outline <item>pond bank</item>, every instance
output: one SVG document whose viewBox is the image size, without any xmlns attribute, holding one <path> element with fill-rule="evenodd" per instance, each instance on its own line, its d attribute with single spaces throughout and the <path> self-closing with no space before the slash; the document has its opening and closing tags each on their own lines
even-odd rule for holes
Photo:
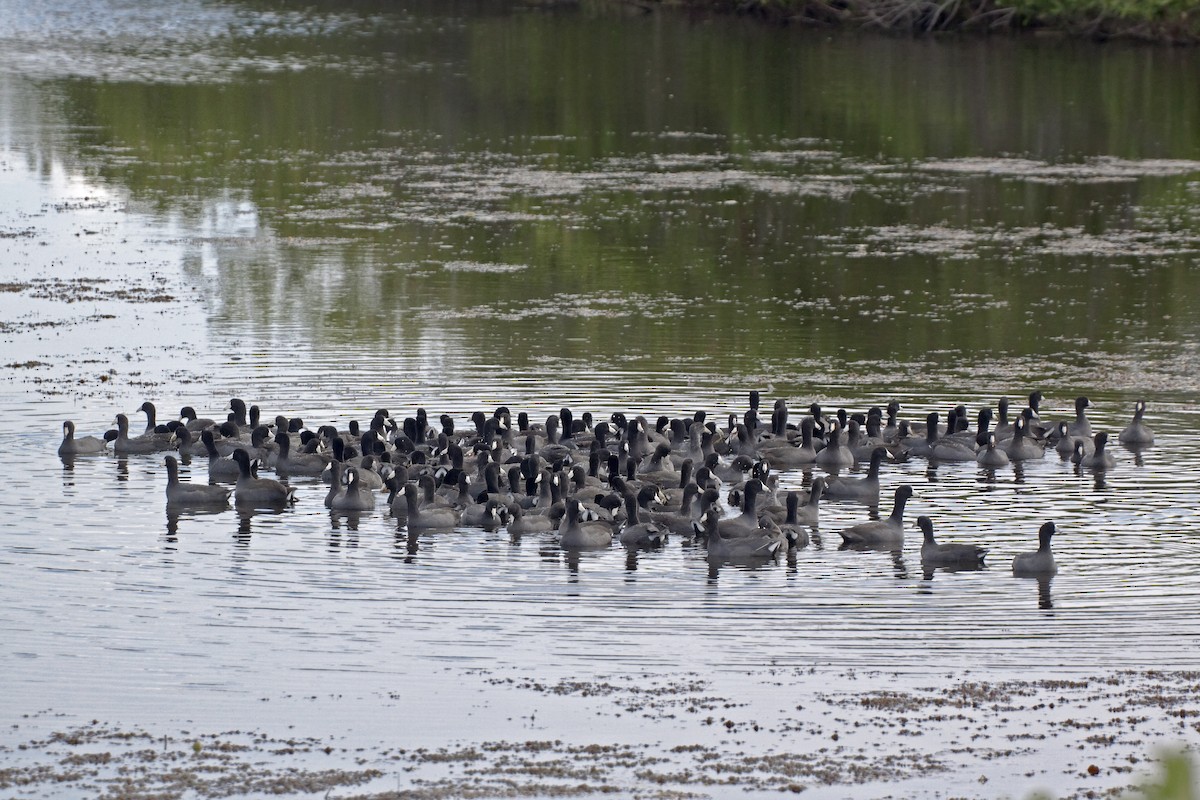
<svg viewBox="0 0 1200 800">
<path fill-rule="evenodd" d="M 1049 0 L 1020 0 L 1010 3 L 987 0 L 811 0 L 622 0 L 649 9 L 655 6 L 681 8 L 693 12 L 727 14 L 756 17 L 775 24 L 814 27 L 849 27 L 909 34 L 944 32 L 1029 32 L 1041 35 L 1058 35 L 1099 40 L 1121 39 L 1171 44 L 1200 44 L 1200 24 L 1193 4 L 1176 0 L 1156 0 L 1144 3 L 1127 0 L 1070 0 L 1062 3 Z"/>
</svg>

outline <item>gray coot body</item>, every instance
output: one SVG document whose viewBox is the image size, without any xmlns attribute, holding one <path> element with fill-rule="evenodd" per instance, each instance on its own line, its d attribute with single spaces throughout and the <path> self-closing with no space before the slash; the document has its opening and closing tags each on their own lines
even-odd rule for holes
<svg viewBox="0 0 1200 800">
<path fill-rule="evenodd" d="M 848 545 L 881 546 L 901 546 L 904 540 L 903 515 L 906 503 L 913 495 L 912 486 L 903 484 L 896 489 L 893 511 L 887 520 L 873 520 L 853 526 L 840 532 L 844 543 Z"/>
<path fill-rule="evenodd" d="M 1128 445 L 1149 445 L 1154 443 L 1154 433 L 1145 423 L 1143 418 L 1146 406 L 1144 401 L 1138 400 L 1135 404 L 1134 417 L 1130 424 L 1120 432 L 1118 439 L 1120 443 Z"/>
<path fill-rule="evenodd" d="M 227 487 L 204 484 L 181 483 L 178 476 L 179 464 L 175 457 L 168 454 L 164 460 L 168 475 L 168 482 L 165 490 L 168 506 L 189 506 L 220 507 L 226 505 L 233 490 Z"/>
<path fill-rule="evenodd" d="M 106 440 L 93 436 L 75 437 L 75 425 L 70 419 L 63 422 L 63 438 L 57 452 L 61 456 L 68 456 L 97 454 L 107 452 L 108 444 Z"/>
<path fill-rule="evenodd" d="M 1013 574 L 1018 577 L 1048 577 L 1057 573 L 1058 567 L 1051 549 L 1051 539 L 1056 531 L 1054 523 L 1049 521 L 1042 525 L 1039 531 L 1039 547 L 1036 551 L 1019 554 L 1014 559 L 1012 565 Z"/>
<path fill-rule="evenodd" d="M 924 537 L 921 549 L 921 561 L 924 566 L 965 567 L 982 567 L 988 548 L 970 544 L 950 543 L 938 544 L 934 537 L 932 520 L 927 516 L 920 516 L 917 521 Z"/>
<path fill-rule="evenodd" d="M 294 489 L 276 480 L 252 476 L 249 454 L 244 448 L 237 448 L 231 457 L 239 465 L 239 476 L 234 488 L 234 503 L 240 506 L 278 506 L 295 502 Z"/>
</svg>

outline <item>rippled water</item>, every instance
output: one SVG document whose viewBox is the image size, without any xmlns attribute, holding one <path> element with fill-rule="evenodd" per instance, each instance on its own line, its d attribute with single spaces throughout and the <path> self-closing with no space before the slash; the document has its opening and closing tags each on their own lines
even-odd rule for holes
<svg viewBox="0 0 1200 800">
<path fill-rule="evenodd" d="M 55 520 L 51 531 L 10 520 L 6 537 L 10 565 L 22 574 L 9 584 L 20 619 L 54 612 L 37 588 L 52 575 L 83 616 L 32 635 L 28 648 L 39 658 L 67 658 L 78 648 L 116 646 L 94 641 L 97 626 L 134 640 L 159 629 L 161 612 L 182 614 L 190 628 L 227 640 L 228 652 L 203 654 L 254 663 L 253 651 L 285 671 L 316 669 L 387 672 L 408 667 L 385 658 L 402 634 L 406 657 L 467 664 L 496 658 L 531 669 L 579 658 L 637 669 L 675 668 L 710 659 L 738 666 L 823 664 L 915 668 L 925 665 L 1011 667 L 1189 667 L 1194 659 L 1187 638 L 1196 635 L 1197 545 L 1190 524 L 1194 509 L 1179 505 L 1196 474 L 1176 465 L 1196 453 L 1188 438 L 1177 433 L 1140 455 L 1118 450 L 1118 467 L 1104 475 L 1080 474 L 1053 454 L 1021 471 L 988 475 L 972 465 L 929 466 L 919 458 L 886 470 L 884 495 L 905 481 L 918 489 L 907 514 L 934 517 L 941 539 L 977 541 L 991 546 L 988 570 L 923 576 L 915 531 L 903 553 L 840 551 L 837 529 L 867 518 L 865 506 L 828 502 L 821 512 L 820 541 L 777 567 L 710 569 L 702 551 L 684 541 L 655 552 L 629 554 L 620 548 L 574 556 L 559 551 L 552 536 L 510 538 L 505 531 L 410 535 L 381 512 L 345 519 L 325 511 L 320 481 L 293 480 L 301 499 L 295 509 L 278 515 L 202 514 L 165 515 L 161 500 L 165 480 L 159 457 L 80 458 L 67 470 L 47 459 L 10 483 L 15 495 L 34 498 L 33 519 Z M 1062 573 L 1047 586 L 1011 577 L 1011 555 L 1035 547 L 1037 526 L 1054 518 Z M 192 642 L 165 640 L 152 649 L 168 648 L 160 679 L 168 685 L 189 672 Z M 799 471 L 782 474 L 784 487 L 799 486 L 805 476 Z M 147 653 L 131 641 L 125 657 L 141 663 Z M 41 435 L 5 442 L 19 449 L 47 439 Z M 243 688 L 237 670 L 216 683 Z"/>
<path fill-rule="evenodd" d="M 98 718 L 171 727 L 257 724 L 403 746 L 524 735 L 585 741 L 591 730 L 569 701 L 531 700 L 487 680 L 709 679 L 759 712 L 779 704 L 772 670 L 816 669 L 781 709 L 831 688 L 915 686 L 935 674 L 1009 678 L 1195 669 L 1200 562 L 1196 525 L 1197 228 L 1200 108 L 1186 81 L 1195 53 L 1010 41 L 926 42 L 840 38 L 626 15 L 598 5 L 560 14 L 489 5 L 293 9 L 276 3 L 129 4 L 63 0 L 36 6 L 0 2 L 0 405 L 7 497 L 0 527 L 0 631 L 5 717 Z M 884 498 L 901 482 L 916 487 L 907 516 L 931 515 L 941 540 L 989 545 L 988 569 L 923 575 L 915 528 L 900 553 L 841 551 L 837 531 L 874 513 L 854 504 L 824 503 L 815 544 L 776 565 L 712 568 L 696 546 L 675 540 L 659 551 L 563 553 L 552 538 L 470 530 L 411 536 L 380 511 L 351 520 L 324 510 L 322 484 L 297 479 L 298 505 L 280 514 L 166 514 L 159 456 L 56 458 L 61 420 L 95 435 L 151 398 L 165 417 L 186 403 L 219 417 L 233 395 L 314 424 L 368 419 L 376 408 L 467 417 L 502 404 L 540 419 L 559 410 L 724 417 L 745 410 L 748 392 L 858 410 L 899 398 L 908 417 L 1022 396 L 1042 388 L 1051 416 L 1065 417 L 1078 393 L 1090 396 L 1095 427 L 1117 432 L 1143 397 L 1159 441 L 1141 453 L 1115 447 L 1116 468 L 1097 477 L 1049 455 L 1016 471 L 910 461 L 884 467 Z M 1047 584 L 1012 577 L 1009 566 L 1052 518 L 1061 573 Z M 713 738 L 668 722 L 650 735 L 681 745 Z M 642 730 L 613 716 L 602 729 L 628 741 Z M 1018 794 L 1039 784 L 992 784 L 979 793 Z M 783 488 L 807 486 L 811 473 L 781 472 Z M 908 790 L 938 792 L 939 778 Z M 886 76 L 861 65 L 889 61 Z"/>
</svg>

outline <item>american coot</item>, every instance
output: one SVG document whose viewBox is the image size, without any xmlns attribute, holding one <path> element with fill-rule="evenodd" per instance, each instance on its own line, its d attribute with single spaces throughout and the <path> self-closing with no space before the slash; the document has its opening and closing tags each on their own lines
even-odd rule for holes
<svg viewBox="0 0 1200 800">
<path fill-rule="evenodd" d="M 762 455 L 772 466 L 782 469 L 789 469 L 815 463 L 818 454 L 813 444 L 813 430 L 814 424 L 811 418 L 804 418 L 801 425 L 801 442 L 798 446 L 792 441 L 786 438 L 768 440 L 760 445 Z"/>
<path fill-rule="evenodd" d="M 285 432 L 276 432 L 275 441 L 279 448 L 277 457 L 276 466 L 277 471 L 283 475 L 314 476 L 321 475 L 332 460 L 318 453 L 292 453 L 290 436 Z"/>
<path fill-rule="evenodd" d="M 232 456 L 233 451 L 240 447 L 244 447 L 245 442 L 235 438 L 228 438 L 221 434 L 219 429 L 206 429 L 200 433 L 201 440 L 211 456 L 214 450 L 220 457 L 228 457 Z M 210 442 L 212 445 L 212 450 L 207 449 Z"/>
<path fill-rule="evenodd" d="M 843 444 L 841 435 L 842 431 L 838 425 L 834 424 L 830 429 L 826 446 L 816 454 L 815 463 L 828 471 L 834 471 L 852 466 L 855 462 L 854 456 L 851 450 Z"/>
<path fill-rule="evenodd" d="M 757 479 L 752 479 L 747 482 L 742 490 L 742 513 L 735 517 L 720 519 L 718 528 L 724 537 L 734 537 L 742 535 L 758 535 L 759 526 L 758 499 L 763 489 L 763 483 Z"/>
<path fill-rule="evenodd" d="M 793 517 L 792 509 L 789 507 L 786 520 L 790 523 L 813 526 L 818 525 L 819 504 L 824 495 L 827 488 L 827 479 L 819 476 L 814 478 L 810 487 L 809 495 L 803 503 L 798 503 Z"/>
<path fill-rule="evenodd" d="M 887 416 L 886 423 L 882 429 L 881 434 L 885 440 L 892 441 L 896 440 L 899 434 L 899 420 L 898 415 L 902 405 L 896 400 L 892 400 L 887 403 L 886 410 Z"/>
<path fill-rule="evenodd" d="M 667 533 L 666 529 L 648 520 L 642 520 L 638 498 L 632 494 L 627 494 L 625 498 L 627 517 L 626 522 L 619 536 L 620 543 L 628 547 L 653 547 L 661 545 L 666 539 Z"/>
<path fill-rule="evenodd" d="M 697 520 L 700 514 L 719 499 L 719 492 L 714 488 L 701 489 L 695 482 L 688 486 L 678 512 L 654 512 L 650 514 L 652 520 L 661 527 L 666 528 L 668 532 L 689 537 L 694 535 L 693 523 Z"/>
<path fill-rule="evenodd" d="M 527 510 L 533 510 L 542 513 L 556 501 L 556 492 L 560 491 L 561 481 L 550 468 L 542 468 L 537 473 L 534 482 L 535 493 L 522 495 L 512 499 Z"/>
<path fill-rule="evenodd" d="M 976 454 L 972 435 L 967 431 L 964 436 L 958 434 L 945 436 L 932 443 L 929 456 L 932 461 L 943 462 L 965 462 L 975 460 Z"/>
<path fill-rule="evenodd" d="M 407 507 L 407 515 L 406 524 L 409 530 L 452 529 L 458 526 L 460 521 L 460 515 L 456 510 L 446 507 L 422 507 L 418 501 L 418 486 L 412 482 L 407 482 L 403 490 Z"/>
<path fill-rule="evenodd" d="M 1089 400 L 1086 396 L 1080 396 L 1075 400 L 1076 415 L 1075 420 L 1068 424 L 1068 435 L 1075 437 L 1092 437 L 1092 431 L 1090 423 L 1086 416 L 1085 411 L 1091 404 Z"/>
<path fill-rule="evenodd" d="M 1048 425 L 1043 422 L 1039 415 L 1040 402 L 1043 398 L 1041 391 L 1035 391 L 1030 394 L 1028 406 L 1022 410 L 1020 416 L 1026 419 L 1026 434 L 1038 439 L 1044 438 L 1049 431 Z"/>
<path fill-rule="evenodd" d="M 201 434 L 201 440 L 206 450 L 208 458 L 209 477 L 210 481 L 214 480 L 226 482 L 233 482 L 237 480 L 240 474 L 239 464 L 231 458 L 224 458 L 218 451 L 215 444 L 212 430 L 206 429 Z"/>
<path fill-rule="evenodd" d="M 63 438 L 58 450 L 59 456 L 68 456 L 106 453 L 108 441 L 94 436 L 75 437 L 75 425 L 70 419 L 63 422 Z"/>
<path fill-rule="evenodd" d="M 986 445 L 977 452 L 976 461 L 981 467 L 993 469 L 1009 465 L 1010 460 L 1006 452 L 998 446 L 996 433 L 990 432 L 988 436 Z"/>
<path fill-rule="evenodd" d="M 272 440 L 270 428 L 259 424 L 251 433 L 249 445 L 239 440 L 240 446 L 246 449 L 252 460 L 258 460 L 262 466 L 272 469 L 277 469 L 277 457 L 279 449 Z"/>
<path fill-rule="evenodd" d="M 867 474 L 861 478 L 854 478 L 846 476 L 825 478 L 824 496 L 833 499 L 853 500 L 874 505 L 878 504 L 880 487 L 879 474 L 881 465 L 888 451 L 883 447 L 878 447 L 873 451 Z"/>
<path fill-rule="evenodd" d="M 1154 443 L 1154 432 L 1145 425 L 1143 418 L 1146 406 L 1144 401 L 1139 400 L 1135 403 L 1133 420 L 1127 427 L 1122 430 L 1118 437 L 1120 442 L 1127 445 L 1149 445 Z"/>
<path fill-rule="evenodd" d="M 1037 421 L 1040 421 L 1039 411 L 1040 403 L 1044 396 L 1041 391 L 1036 390 L 1029 393 L 1027 411 L 1031 412 L 1027 418 Z"/>
<path fill-rule="evenodd" d="M 678 485 L 673 487 L 664 487 L 663 492 L 664 499 L 661 510 L 678 510 L 689 485 L 695 485 L 692 477 L 694 469 L 694 463 L 692 459 L 684 458 L 680 467 Z"/>
<path fill-rule="evenodd" d="M 138 409 L 147 415 L 147 422 L 145 430 L 145 435 L 169 436 L 171 431 L 168 427 L 157 423 L 157 412 L 156 407 L 151 401 L 145 401 Z"/>
<path fill-rule="evenodd" d="M 344 471 L 345 465 L 341 462 L 334 461 L 330 465 L 330 487 L 324 500 L 325 507 L 332 509 L 335 498 L 344 493 L 346 488 Z"/>
<path fill-rule="evenodd" d="M 248 431 L 252 429 L 251 423 L 247 417 L 247 408 L 245 402 L 239 398 L 232 398 L 230 402 L 231 416 L 230 420 L 239 430 Z"/>
<path fill-rule="evenodd" d="M 180 412 L 180 420 L 187 428 L 190 431 L 197 434 L 209 427 L 213 427 L 217 424 L 213 419 L 207 418 L 199 418 L 193 406 L 183 406 Z"/>
<path fill-rule="evenodd" d="M 338 511 L 369 511 L 375 508 L 375 497 L 373 492 L 362 484 L 359 470 L 352 466 L 343 465 L 339 461 L 330 464 L 332 473 L 330 490 L 325 499 L 326 507 Z"/>
<path fill-rule="evenodd" d="M 385 465 L 379 465 L 375 457 L 371 455 L 365 455 L 354 466 L 358 472 L 359 480 L 362 487 L 373 492 L 382 490 L 384 486 L 385 474 L 390 474 L 390 468 Z"/>
<path fill-rule="evenodd" d="M 688 427 L 688 440 L 685 455 L 693 460 L 694 465 L 703 464 L 706 453 L 712 450 L 712 433 L 701 422 L 693 421 Z"/>
<path fill-rule="evenodd" d="M 803 548 L 809 544 L 810 536 L 808 528 L 817 526 L 819 503 L 825 487 L 824 478 L 818 477 L 813 480 L 807 503 L 801 504 L 799 492 L 788 492 L 786 503 L 787 509 L 786 519 L 779 526 L 787 539 L 790 548 Z"/>
<path fill-rule="evenodd" d="M 637 467 L 637 478 L 643 481 L 649 481 L 660 486 L 672 486 L 679 483 L 680 473 L 671 467 L 671 447 L 667 444 L 661 443 L 656 445 L 653 454 L 648 458 L 644 459 Z"/>
<path fill-rule="evenodd" d="M 239 466 L 239 476 L 234 488 L 234 503 L 240 506 L 280 506 L 295 502 L 295 489 L 276 480 L 256 477 L 251 472 L 251 460 L 247 451 L 241 447 L 234 451 L 232 458 Z"/>
<path fill-rule="evenodd" d="M 808 418 L 813 422 L 814 435 L 823 440 L 830 424 L 830 419 L 823 415 L 822 407 L 817 403 L 813 402 L 809 407 L 810 415 Z"/>
<path fill-rule="evenodd" d="M 913 495 L 913 488 L 907 484 L 903 484 L 896 488 L 894 506 L 891 514 L 887 520 L 874 520 L 858 524 L 840 532 L 844 543 L 850 545 L 881 546 L 902 546 L 904 537 L 903 516 L 906 503 Z"/>
<path fill-rule="evenodd" d="M 510 534 L 519 535 L 550 532 L 554 527 L 554 523 L 548 515 L 542 514 L 526 514 L 523 508 L 518 503 L 514 502 L 508 505 L 509 519 L 507 528 Z"/>
<path fill-rule="evenodd" d="M 192 432 L 183 425 L 178 425 L 172 433 L 172 447 L 179 452 L 181 456 L 192 457 L 199 457 L 207 455 L 206 447 L 199 439 L 193 436 Z"/>
<path fill-rule="evenodd" d="M 118 455 L 143 454 L 148 454 L 170 449 L 169 441 L 154 434 L 144 435 L 131 438 L 129 434 L 129 421 L 127 416 L 119 413 L 116 417 L 117 427 L 117 436 L 113 444 L 114 453 Z"/>
<path fill-rule="evenodd" d="M 1115 465 L 1115 459 L 1106 449 L 1108 434 L 1103 431 L 1094 435 L 1094 449 L 1092 453 L 1088 454 L 1082 440 L 1076 440 L 1072 461 L 1082 468 L 1094 470 L 1103 470 L 1112 469 Z"/>
<path fill-rule="evenodd" d="M 957 432 L 952 436 L 956 440 L 964 440 L 973 451 L 986 445 L 987 440 L 990 430 L 990 425 L 993 418 L 993 413 L 990 408 L 984 407 L 978 413 L 975 431 L 965 430 Z"/>
<path fill-rule="evenodd" d="M 225 506 L 233 490 L 226 487 L 204 484 L 181 483 L 178 476 L 179 464 L 174 456 L 168 455 L 164 459 L 169 481 L 165 489 L 168 506 Z"/>
<path fill-rule="evenodd" d="M 461 511 L 460 525 L 479 528 L 489 531 L 494 531 L 508 523 L 508 506 L 496 498 L 489 498 L 484 502 L 470 505 Z"/>
<path fill-rule="evenodd" d="M 646 430 L 647 426 L 645 420 L 641 417 L 636 417 L 627 423 L 625 434 L 629 457 L 638 462 L 644 457 L 653 452 L 653 445 L 650 441 Z"/>
<path fill-rule="evenodd" d="M 580 521 L 581 508 L 578 500 L 572 498 L 566 502 L 566 511 L 558 527 L 560 546 L 564 549 L 591 549 L 604 548 L 611 545 L 613 529 L 609 523 L 598 520 Z"/>
<path fill-rule="evenodd" d="M 993 431 L 996 435 L 998 441 L 1003 441 L 1012 437 L 1012 424 L 1008 418 L 1009 404 L 1008 398 L 1003 396 L 999 398 L 997 408 L 997 424 Z"/>
<path fill-rule="evenodd" d="M 740 562 L 761 563 L 774 558 L 787 547 L 787 540 L 777 526 L 772 529 L 757 528 L 755 532 L 733 537 L 726 537 L 719 531 L 720 511 L 715 507 L 710 507 L 695 523 L 696 533 L 705 537 L 708 559 L 713 562 Z"/>
<path fill-rule="evenodd" d="M 1032 439 L 1027 434 L 1029 421 L 1024 417 L 1019 417 L 1014 423 L 1013 436 L 1004 449 L 1010 460 L 1014 461 L 1040 459 L 1044 454 L 1044 449 L 1040 443 Z"/>
<path fill-rule="evenodd" d="M 752 469 L 755 463 L 753 459 L 746 455 L 738 455 L 734 457 L 728 466 L 720 463 L 720 456 L 714 452 L 706 457 L 705 466 L 709 467 L 710 473 L 722 481 L 735 484 L 746 480 L 748 474 Z"/>
<path fill-rule="evenodd" d="M 1018 577 L 1047 577 L 1057 573 L 1058 568 L 1051 549 L 1051 539 L 1056 531 L 1055 525 L 1051 520 L 1042 525 L 1039 531 L 1039 547 L 1036 551 L 1019 554 L 1014 558 L 1012 566 L 1013 574 Z"/>
<path fill-rule="evenodd" d="M 869 462 L 874 453 L 875 448 L 882 446 L 886 447 L 888 443 L 882 436 L 881 425 L 881 413 L 878 407 L 873 407 L 868 413 L 865 424 L 866 432 L 865 436 L 860 437 L 856 446 L 852 448 L 857 462 Z"/>
<path fill-rule="evenodd" d="M 1073 458 L 1076 443 L 1082 443 L 1085 453 L 1090 454 L 1094 452 L 1094 443 L 1090 437 L 1079 438 L 1069 434 L 1069 423 L 1061 420 L 1056 427 L 1057 441 L 1055 445 L 1056 452 L 1064 459 Z"/>
<path fill-rule="evenodd" d="M 938 420 L 939 416 L 937 412 L 930 412 L 927 416 L 924 426 L 912 426 L 913 436 L 902 440 L 903 445 L 909 454 L 920 456 L 929 457 L 938 438 Z"/>
<path fill-rule="evenodd" d="M 919 516 L 917 522 L 924 535 L 921 551 L 921 559 L 923 566 L 971 567 L 982 565 L 988 548 L 969 544 L 952 543 L 940 544 L 935 541 L 932 522 L 929 516 Z"/>
</svg>

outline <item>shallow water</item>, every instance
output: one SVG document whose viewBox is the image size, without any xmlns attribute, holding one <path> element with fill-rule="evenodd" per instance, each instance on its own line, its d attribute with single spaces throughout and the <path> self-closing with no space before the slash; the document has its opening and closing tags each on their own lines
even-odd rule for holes
<svg viewBox="0 0 1200 800">
<path fill-rule="evenodd" d="M 242 728 L 375 749 L 436 747 L 528 738 L 680 745 L 778 747 L 780 731 L 820 722 L 821 695 L 982 682 L 1195 670 L 1200 561 L 1196 524 L 1197 217 L 1200 165 L 1194 52 L 1011 40 L 915 41 L 837 36 L 617 12 L 604 5 L 554 11 L 486 4 L 290 8 L 272 3 L 131 4 L 60 0 L 35 6 L 0 2 L 0 400 L 8 493 L 0 529 L 1 714 L 19 722 L 0 742 L 10 766 L 34 734 L 98 719 L 174 740 Z M 815 544 L 777 565 L 711 568 L 698 549 L 677 540 L 656 552 L 563 554 L 551 539 L 467 530 L 411 537 L 381 513 L 331 518 L 318 482 L 297 480 L 299 504 L 282 514 L 166 514 L 158 456 L 80 458 L 66 466 L 54 454 L 63 418 L 96 435 L 151 398 L 164 418 L 186 403 L 219 417 L 233 395 L 314 424 L 426 409 L 458 419 L 503 404 L 541 420 L 560 409 L 724 417 L 745 410 L 748 391 L 859 411 L 898 397 L 909 417 L 1042 389 L 1056 419 L 1087 393 L 1097 429 L 1120 430 L 1140 397 L 1159 441 L 1139 454 L 1116 446 L 1117 468 L 1097 477 L 1051 455 L 1016 472 L 912 461 L 884 467 L 884 497 L 903 482 L 917 490 L 906 516 L 931 515 L 941 539 L 989 545 L 987 570 L 923 575 L 915 528 L 901 553 L 840 551 L 838 529 L 867 518 L 866 507 L 826 502 Z M 1091 784 L 1068 754 L 1076 739 L 1000 755 L 954 751 L 956 735 L 929 722 L 919 744 L 950 763 L 928 773 L 895 765 L 900 794 L 928 795 L 969 780 L 972 794 L 1019 795 L 1040 786 L 1065 794 L 1132 780 L 1114 767 Z M 727 730 L 663 708 L 638 716 L 628 687 L 646 683 L 700 706 L 717 694 L 744 714 Z M 1061 573 L 1047 585 L 1013 578 L 1008 565 L 1053 518 Z M 1198 733 L 1169 714 L 1148 711 L 1147 729 L 1104 751 L 1112 765 Z M 889 789 L 845 774 L 806 785 L 831 797 Z M 781 785 L 680 783 L 707 796 L 781 791 Z M 620 766 L 606 779 L 649 792 L 647 778 Z M 1033 707 L 1010 712 L 1017 726 L 1043 722 Z M 807 486 L 811 474 L 783 472 L 784 488 Z M 403 782 L 388 775 L 370 785 L 380 793 Z"/>
</svg>

